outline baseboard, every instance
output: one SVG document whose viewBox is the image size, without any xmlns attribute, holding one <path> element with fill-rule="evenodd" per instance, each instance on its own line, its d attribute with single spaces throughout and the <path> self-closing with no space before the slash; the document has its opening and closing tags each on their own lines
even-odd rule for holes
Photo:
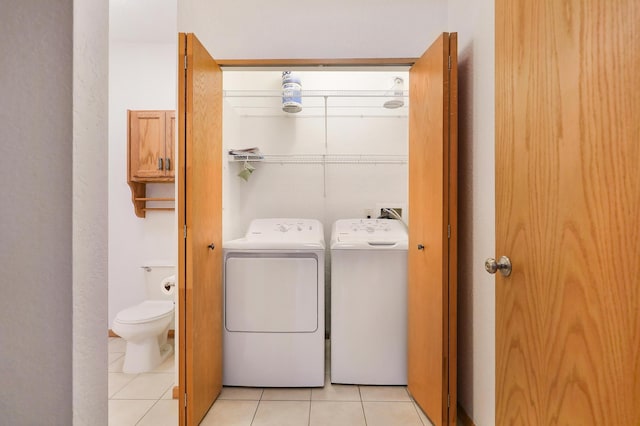
<svg viewBox="0 0 640 426">
<path fill-rule="evenodd" d="M 458 404 L 457 407 L 458 424 L 460 424 L 463 426 L 475 426 L 475 425 L 462 406 Z"/>
<path fill-rule="evenodd" d="M 121 337 L 115 333 L 112 329 L 109 329 L 108 332 L 108 336 L 111 337 Z M 168 332 L 168 337 L 170 338 L 174 338 L 175 336 L 175 330 L 171 329 Z"/>
<path fill-rule="evenodd" d="M 172 391 L 172 395 L 173 399 L 179 399 L 179 388 L 178 386 L 174 386 Z"/>
</svg>

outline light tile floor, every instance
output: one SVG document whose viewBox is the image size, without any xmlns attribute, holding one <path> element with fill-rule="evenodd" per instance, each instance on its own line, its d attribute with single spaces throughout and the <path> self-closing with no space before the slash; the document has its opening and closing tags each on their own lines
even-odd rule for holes
<svg viewBox="0 0 640 426">
<path fill-rule="evenodd" d="M 204 426 L 354 426 L 426 426 L 432 425 L 414 402 L 404 386 L 367 386 L 331 384 L 329 378 L 330 368 L 327 349 L 327 358 L 325 386 L 321 388 L 252 388 L 224 387 L 221 394 L 200 424 Z M 133 375 L 122 373 L 125 343 L 121 338 L 109 338 L 109 426 L 153 425 L 158 426 L 176 426 L 178 422 L 178 401 L 171 399 L 174 385 L 174 358 L 170 357 L 153 372 Z"/>
<path fill-rule="evenodd" d="M 171 398 L 175 380 L 174 356 L 170 357 L 152 372 L 139 374 L 126 374 L 122 372 L 126 342 L 119 338 L 109 338 L 108 371 L 108 404 L 109 426 L 132 426 L 136 425 L 173 426 L 178 426 L 178 401 Z"/>
</svg>

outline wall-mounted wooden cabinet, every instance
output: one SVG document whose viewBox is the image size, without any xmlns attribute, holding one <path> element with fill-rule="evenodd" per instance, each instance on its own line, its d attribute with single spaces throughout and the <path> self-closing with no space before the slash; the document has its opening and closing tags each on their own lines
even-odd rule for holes
<svg viewBox="0 0 640 426">
<path fill-rule="evenodd" d="M 173 159 L 174 147 L 175 111 L 136 111 L 128 110 L 129 149 L 129 180 L 143 182 L 174 182 L 174 163 Z"/>
<path fill-rule="evenodd" d="M 156 201 L 165 202 L 174 200 L 170 198 L 152 198 L 146 197 L 146 183 L 173 183 L 175 179 L 174 166 L 175 122 L 175 111 L 169 110 L 150 110 L 140 111 L 128 110 L 128 183 L 132 191 L 132 198 L 136 215 L 140 217 L 145 217 L 145 212 L 149 210 L 173 210 L 175 207 L 147 207 L 147 201 Z"/>
</svg>

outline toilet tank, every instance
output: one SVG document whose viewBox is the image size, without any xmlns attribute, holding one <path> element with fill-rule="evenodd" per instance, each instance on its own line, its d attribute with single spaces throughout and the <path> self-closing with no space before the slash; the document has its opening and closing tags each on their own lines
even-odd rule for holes
<svg viewBox="0 0 640 426">
<path fill-rule="evenodd" d="M 167 291 L 162 283 L 165 279 L 176 274 L 176 270 L 175 265 L 151 263 L 151 262 L 142 266 L 144 272 L 145 288 L 147 299 L 152 300 L 171 300 L 175 302 L 177 290 L 177 281 L 175 286 L 171 287 Z"/>
</svg>

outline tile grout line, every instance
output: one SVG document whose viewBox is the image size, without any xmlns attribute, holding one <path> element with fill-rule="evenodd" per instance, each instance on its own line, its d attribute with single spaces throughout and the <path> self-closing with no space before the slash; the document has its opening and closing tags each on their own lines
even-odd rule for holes
<svg viewBox="0 0 640 426">
<path fill-rule="evenodd" d="M 415 409 L 417 416 L 418 414 L 418 418 L 423 426 L 427 426 L 429 425 L 425 425 L 424 420 L 423 422 L 422 417 L 420 414 L 420 409 L 415 402 L 414 400 L 412 403 L 414 407 L 414 411 Z"/>
<path fill-rule="evenodd" d="M 149 413 L 157 403 L 160 400 L 156 400 L 149 408 L 140 418 L 135 424 L 136 425 L 138 425 Z"/>
<path fill-rule="evenodd" d="M 367 418 L 364 406 L 364 402 L 362 396 L 361 390 L 361 386 L 359 384 L 358 387 L 358 391 L 360 398 L 361 407 L 364 420 L 365 424 L 365 426 L 367 426 Z"/>
<path fill-rule="evenodd" d="M 140 375 L 136 374 L 131 378 L 122 386 L 117 390 L 110 396 L 109 395 L 108 400 L 117 399 L 121 399 L 119 398 L 115 398 L 116 395 L 122 391 L 126 387 L 135 379 Z M 125 373 L 114 373 L 117 374 L 127 374 Z M 112 373 L 108 372 L 107 376 Z"/>
<path fill-rule="evenodd" d="M 264 393 L 264 389 L 262 389 L 261 392 L 260 396 L 257 402 L 256 408 L 255 409 L 251 420 L 249 425 L 251 426 L 254 423 L 256 415 L 262 399 L 262 394 Z"/>
<path fill-rule="evenodd" d="M 154 398 L 116 398 L 120 394 L 136 380 L 142 377 L 151 377 L 162 374 L 169 375 L 174 373 L 171 371 L 159 371 L 155 370 L 142 373 L 128 374 L 121 371 L 109 371 L 109 368 L 116 363 L 120 362 L 123 360 L 126 353 L 118 350 L 116 351 L 109 351 L 107 355 L 115 354 L 119 354 L 118 358 L 113 360 L 107 364 L 107 375 L 114 374 L 121 374 L 126 377 L 130 376 L 126 383 L 118 389 L 110 396 L 108 398 L 108 402 L 115 401 L 142 401 L 151 402 L 151 404 L 135 422 L 135 426 L 141 424 L 144 420 L 160 402 L 165 394 L 171 390 L 173 386 L 173 382 L 160 392 L 158 397 Z M 120 338 L 110 338 L 109 342 L 118 340 Z"/>
</svg>

